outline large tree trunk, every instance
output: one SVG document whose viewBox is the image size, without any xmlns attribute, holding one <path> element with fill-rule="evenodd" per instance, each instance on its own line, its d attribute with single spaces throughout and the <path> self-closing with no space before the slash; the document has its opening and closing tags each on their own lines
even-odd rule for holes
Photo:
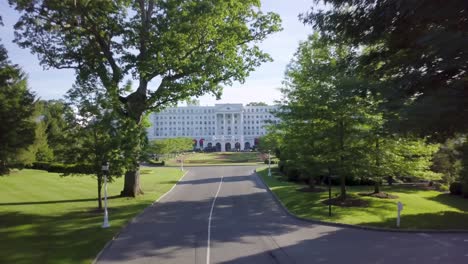
<svg viewBox="0 0 468 264">
<path fill-rule="evenodd" d="M 136 170 L 132 171 L 127 171 L 125 174 L 124 189 L 122 190 L 120 195 L 126 197 L 136 197 L 137 195 L 144 194 L 140 187 L 140 176 L 139 165 Z"/>
<path fill-rule="evenodd" d="M 379 180 L 375 180 L 374 191 L 374 193 L 380 193 L 380 182 Z"/>
<path fill-rule="evenodd" d="M 340 175 L 341 186 L 340 197 L 343 201 L 344 200 L 346 199 L 346 177 L 343 172 L 342 175 Z"/>
<path fill-rule="evenodd" d="M 139 162 L 141 151 L 141 131 L 142 133 L 141 123 L 146 104 L 146 90 L 147 82 L 140 80 L 140 85 L 137 91 L 136 91 L 125 98 L 121 98 L 122 102 L 126 103 L 126 107 L 128 112 L 128 117 L 134 121 L 133 127 L 131 127 L 132 133 L 130 133 L 132 138 L 128 138 L 127 144 L 131 144 L 129 155 L 132 155 L 133 162 L 133 166 L 126 171 L 124 181 L 124 187 L 120 195 L 124 197 L 135 197 L 143 193 L 140 186 L 140 170 Z"/>
</svg>

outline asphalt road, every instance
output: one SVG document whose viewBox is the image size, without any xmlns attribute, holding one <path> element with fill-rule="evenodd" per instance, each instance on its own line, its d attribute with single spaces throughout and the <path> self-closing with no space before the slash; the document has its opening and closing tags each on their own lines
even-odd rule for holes
<svg viewBox="0 0 468 264">
<path fill-rule="evenodd" d="M 150 207 L 123 231 L 100 255 L 97 263 L 156 263 L 160 264 L 211 263 L 252 263 L 256 264 L 271 263 L 382 263 L 400 264 L 409 263 L 427 264 L 434 263 L 453 264 L 468 263 L 468 234 L 438 234 L 382 232 L 317 225 L 295 219 L 287 215 L 268 192 L 258 177 L 253 173 L 254 167 L 240 166 L 230 167 L 201 167 L 187 168 L 189 172 L 178 185 L 159 202 Z"/>
</svg>

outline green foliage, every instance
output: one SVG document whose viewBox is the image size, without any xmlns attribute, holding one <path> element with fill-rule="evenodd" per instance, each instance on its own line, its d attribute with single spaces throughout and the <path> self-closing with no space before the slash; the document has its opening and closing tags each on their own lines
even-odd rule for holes
<svg viewBox="0 0 468 264">
<path fill-rule="evenodd" d="M 462 164 L 462 158 L 464 153 L 461 151 L 463 146 L 464 138 L 463 136 L 458 136 L 451 139 L 447 139 L 445 143 L 441 145 L 439 149 L 435 154 L 433 158 L 433 164 L 431 168 L 434 171 L 443 174 L 443 182 L 448 185 L 455 181 L 459 179 L 463 167 Z"/>
<path fill-rule="evenodd" d="M 141 135 L 142 131 L 141 121 L 146 111 L 159 111 L 168 105 L 187 99 L 209 93 L 219 97 L 222 91 L 222 85 L 230 85 L 235 81 L 244 82 L 249 73 L 261 64 L 271 60 L 268 54 L 260 50 L 258 43 L 264 40 L 268 35 L 281 30 L 279 16 L 274 13 L 264 13 L 260 11 L 260 0 L 232 1 L 195 0 L 117 1 L 77 1 L 72 5 L 66 1 L 56 0 L 49 1 L 13 0 L 9 2 L 22 14 L 15 26 L 15 43 L 24 48 L 28 48 L 39 57 L 41 64 L 49 67 L 74 69 L 80 82 L 86 82 L 91 79 L 106 89 L 108 101 L 116 112 L 126 118 L 128 141 L 126 151 L 133 156 L 133 166 L 127 170 L 134 174 L 125 185 L 124 193 L 131 196 L 136 195 L 133 190 L 140 189 L 129 186 L 138 182 L 138 163 L 142 149 Z M 126 76 L 138 81 L 135 90 L 126 80 Z M 149 87 L 149 83 L 156 78 L 160 80 L 157 87 Z"/>
<path fill-rule="evenodd" d="M 46 132 L 47 128 L 47 124 L 44 120 L 43 111 L 43 104 L 40 100 L 35 103 L 35 111 L 31 119 L 35 121 L 36 125 L 35 130 L 34 142 L 28 147 L 20 151 L 17 156 L 17 162 L 26 165 L 30 165 L 36 161 L 52 161 L 54 158 L 53 151 L 50 149 Z"/>
<path fill-rule="evenodd" d="M 370 90 L 376 83 L 367 78 L 358 67 L 358 55 L 354 49 L 328 42 L 316 34 L 300 45 L 294 59 L 288 67 L 283 90 L 284 98 L 284 107 L 278 114 L 283 122 L 279 125 L 272 127 L 272 133 L 263 139 L 264 145 L 270 147 L 274 145 L 280 150 L 280 158 L 286 162 L 280 165 L 290 179 L 315 179 L 327 176 L 339 176 L 341 187 L 341 197 L 346 197 L 346 181 L 359 182 L 373 180 L 376 185 L 376 193 L 383 177 L 394 176 L 408 176 L 424 179 L 439 179 L 440 175 L 429 170 L 432 163 L 432 157 L 439 146 L 435 144 L 431 144 L 422 139 L 410 136 L 403 136 L 391 133 L 386 127 L 387 117 L 382 110 L 382 95 L 363 91 Z"/>
<path fill-rule="evenodd" d="M 95 174 L 96 172 L 94 166 L 91 164 L 67 164 L 55 163 L 51 163 L 48 167 L 47 171 L 53 173 L 59 173 L 63 175 L 80 174 Z"/>
<path fill-rule="evenodd" d="M 264 102 L 251 102 L 247 104 L 245 105 L 247 106 L 269 106 Z"/>
<path fill-rule="evenodd" d="M 393 0 L 369 1 L 365 0 L 327 0 L 327 10 L 316 9 L 302 16 L 304 22 L 312 24 L 315 30 L 331 41 L 357 48 L 366 47 L 366 51 L 360 57 L 360 65 L 366 72 L 368 77 L 380 81 L 374 90 L 384 95 L 387 109 L 398 114 L 393 124 L 398 131 L 405 130 L 414 131 L 437 138 L 446 138 L 457 132 L 464 133 L 468 132 L 468 111 L 463 111 L 468 103 L 468 96 L 466 72 L 468 68 L 467 38 L 468 30 L 468 17 L 466 1 L 455 1 L 449 5 L 442 1 L 434 0 L 407 1 Z M 315 4 L 321 1 L 315 0 Z"/>
<path fill-rule="evenodd" d="M 450 193 L 454 195 L 461 195 L 463 192 L 463 187 L 462 183 L 458 182 L 454 182 L 450 184 L 449 189 Z"/>
<path fill-rule="evenodd" d="M 281 154 L 281 152 L 280 148 L 282 144 L 282 138 L 280 134 L 275 133 L 273 129 L 271 129 L 271 132 L 266 134 L 266 135 L 259 138 L 259 142 L 257 146 L 258 151 L 265 153 L 269 152 L 279 158 Z"/>
<path fill-rule="evenodd" d="M 184 137 L 179 137 L 177 138 L 171 138 L 160 140 L 154 140 L 150 142 L 149 146 L 147 151 L 151 153 L 152 154 L 156 154 L 161 155 L 173 153 L 179 153 L 192 150 L 193 148 L 193 139 Z"/>
<path fill-rule="evenodd" d="M 113 177 L 119 177 L 123 175 L 125 169 L 134 164 L 135 157 L 126 155 L 126 150 L 124 141 L 133 141 L 128 135 L 129 127 L 125 120 L 119 119 L 120 116 L 116 114 L 111 108 L 107 98 L 106 90 L 94 83 L 88 82 L 76 85 L 68 92 L 67 97 L 69 104 L 76 108 L 77 112 L 74 120 L 73 129 L 69 130 L 70 135 L 65 138 L 73 140 L 68 143 L 76 146 L 66 155 L 71 156 L 68 160 L 75 160 L 76 165 L 72 166 L 59 167 L 53 172 L 62 172 L 67 175 L 72 174 L 80 174 L 84 172 L 96 175 L 98 188 L 98 197 L 101 198 L 101 190 L 104 179 L 102 168 L 102 164 L 109 163 L 109 171 L 106 173 L 108 180 L 113 181 Z M 101 199 L 98 199 L 98 205 L 101 209 Z M 135 133 L 132 130 L 130 134 Z M 50 170 L 54 167 L 51 165 Z"/>
<path fill-rule="evenodd" d="M 25 161 L 27 163 L 34 161 L 35 154 L 28 154 L 26 148 L 34 143 L 35 135 L 35 120 L 33 120 L 35 95 L 27 88 L 27 83 L 25 75 L 18 66 L 13 64 L 9 61 L 7 53 L 3 46 L 0 44 L 0 175 L 9 172 L 9 164 L 18 162 L 18 155 L 22 155 L 19 162 Z"/>
<path fill-rule="evenodd" d="M 42 115 L 42 120 L 46 126 L 47 141 L 49 147 L 53 153 L 53 160 L 56 162 L 69 162 L 73 163 L 77 160 L 69 155 L 67 154 L 73 152 L 74 143 L 78 140 L 75 138 L 69 138 L 74 135 L 70 132 L 75 128 L 75 114 L 72 108 L 63 101 L 61 100 L 51 100 L 49 101 L 40 101 L 43 106 Z"/>
</svg>

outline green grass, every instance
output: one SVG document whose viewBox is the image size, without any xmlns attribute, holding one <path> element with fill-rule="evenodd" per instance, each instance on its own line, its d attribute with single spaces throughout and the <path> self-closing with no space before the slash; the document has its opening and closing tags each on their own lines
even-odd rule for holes
<svg viewBox="0 0 468 264">
<path fill-rule="evenodd" d="M 300 217 L 310 219 L 339 223 L 389 228 L 396 228 L 397 201 L 401 201 L 404 206 L 401 218 L 401 229 L 468 229 L 468 200 L 460 197 L 435 191 L 403 187 L 395 187 L 386 186 L 381 189 L 386 192 L 399 196 L 399 199 L 383 199 L 368 197 L 361 197 L 370 203 L 368 207 L 332 207 L 332 217 L 328 217 L 328 207 L 321 202 L 328 199 L 328 192 L 312 193 L 298 192 L 299 185 L 294 183 L 279 180 L 280 176 L 275 173 L 271 178 L 267 176 L 267 169 L 260 169 L 259 174 L 271 189 L 275 193 L 290 212 Z M 354 186 L 346 188 L 350 194 L 373 191 L 373 186 Z M 332 189 L 332 196 L 338 195 L 339 191 L 336 187 Z"/>
<path fill-rule="evenodd" d="M 145 173 L 141 177 L 141 185 L 146 195 L 135 198 L 123 198 L 117 197 L 123 185 L 123 178 L 118 179 L 107 187 L 111 197 L 108 201 L 109 211 L 110 229 L 101 229 L 103 214 L 97 211 L 96 179 L 88 175 L 61 177 L 57 174 L 34 170 L 28 170 L 16 171 L 9 175 L 0 178 L 0 263 L 90 263 L 107 242 L 130 220 L 155 200 L 170 189 L 183 173 L 176 168 L 156 168 L 149 170 L 145 168 Z"/>
<path fill-rule="evenodd" d="M 184 165 L 189 166 L 212 165 L 255 165 L 262 162 L 262 160 L 259 153 L 255 152 L 214 152 L 210 153 L 196 153 L 186 154 L 184 158 Z M 166 165 L 171 166 L 180 166 L 180 163 L 177 163 L 177 159 L 171 159 L 166 162 Z"/>
</svg>

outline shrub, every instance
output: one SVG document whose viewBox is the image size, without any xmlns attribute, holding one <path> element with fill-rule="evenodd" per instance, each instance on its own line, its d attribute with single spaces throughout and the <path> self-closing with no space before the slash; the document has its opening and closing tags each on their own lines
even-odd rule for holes
<svg viewBox="0 0 468 264">
<path fill-rule="evenodd" d="M 294 182 L 299 180 L 300 175 L 300 171 L 296 168 L 291 166 L 290 168 L 289 165 L 286 169 L 286 173 L 285 173 L 287 177 L 288 181 L 294 181 Z"/>
<path fill-rule="evenodd" d="M 278 162 L 276 160 L 272 159 L 271 160 L 270 164 L 275 164 Z M 268 159 L 266 159 L 263 161 L 265 162 L 263 163 L 268 165 L 269 163 Z"/>
<path fill-rule="evenodd" d="M 44 170 L 48 171 L 49 169 L 51 164 L 48 162 L 34 162 L 31 167 L 33 169 L 40 170 Z"/>
<path fill-rule="evenodd" d="M 64 173 L 66 169 L 66 167 L 67 165 L 60 163 L 53 163 L 51 164 L 50 164 L 48 169 L 46 170 L 49 172 L 60 173 Z"/>
<path fill-rule="evenodd" d="M 438 189 L 439 191 L 444 192 L 448 192 L 449 191 L 449 187 L 447 185 L 441 184 Z"/>
<path fill-rule="evenodd" d="M 455 195 L 461 195 L 463 190 L 462 191 L 463 187 L 462 183 L 458 182 L 454 182 L 452 183 L 451 183 L 449 188 L 450 194 Z"/>
<path fill-rule="evenodd" d="M 163 160 L 159 162 L 155 160 L 149 160 L 148 163 L 154 166 L 165 166 L 165 161 Z M 188 163 L 190 162 L 185 162 Z"/>
<path fill-rule="evenodd" d="M 92 165 L 88 164 L 68 164 L 56 163 L 52 163 L 47 171 L 50 172 L 66 174 L 94 174 L 94 168 Z"/>
<path fill-rule="evenodd" d="M 283 173 L 284 172 L 285 162 L 281 160 L 278 162 L 278 167 L 279 171 Z"/>
</svg>

